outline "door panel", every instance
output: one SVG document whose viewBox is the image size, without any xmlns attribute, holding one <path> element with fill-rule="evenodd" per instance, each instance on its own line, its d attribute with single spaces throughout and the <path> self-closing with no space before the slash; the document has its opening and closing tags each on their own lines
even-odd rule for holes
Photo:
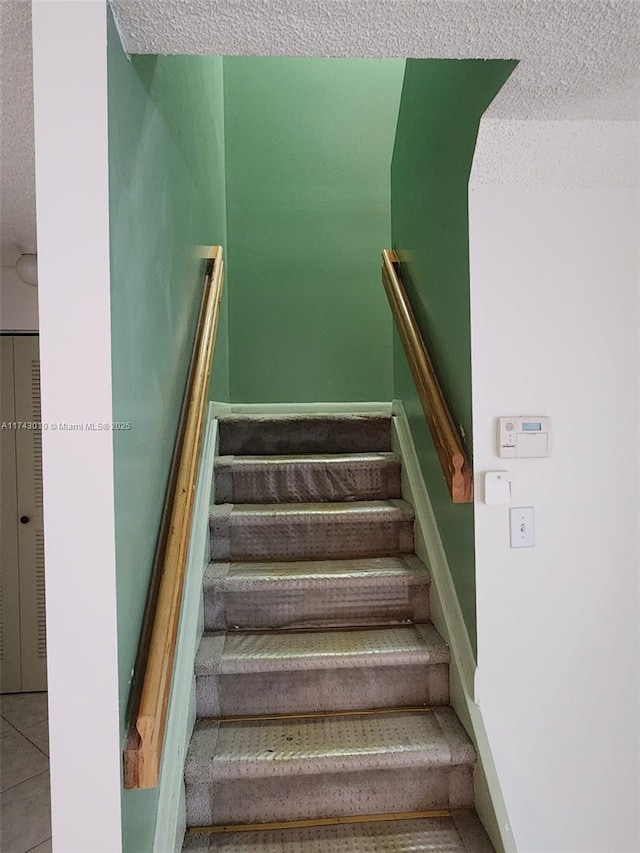
<svg viewBox="0 0 640 853">
<path fill-rule="evenodd" d="M 46 632 L 44 586 L 44 542 L 42 488 L 42 433 L 40 429 L 23 429 L 16 431 L 17 485 L 18 519 L 28 519 L 28 523 L 18 523 L 18 538 L 20 565 L 20 608 L 22 664 L 22 691 L 46 690 Z M 14 368 L 16 415 L 18 420 L 28 424 L 40 424 L 41 415 L 40 394 L 40 374 L 38 338 L 34 336 L 23 336 L 14 339 Z"/>
<path fill-rule="evenodd" d="M 15 422 L 14 375 L 14 338 L 2 336 L 0 340 L 0 421 L 3 427 L 0 431 L 0 586 L 0 692 L 19 692 L 22 688 L 20 646 L 20 587 L 18 549 L 17 509 L 16 432 L 6 425 Z"/>
<path fill-rule="evenodd" d="M 39 350 L 37 336 L 1 336 L 1 420 L 4 428 L 0 431 L 1 446 L 2 512 L 1 519 L 0 574 L 0 691 L 5 692 L 38 691 L 46 690 L 46 632 L 42 469 L 42 440 L 40 403 Z"/>
</svg>

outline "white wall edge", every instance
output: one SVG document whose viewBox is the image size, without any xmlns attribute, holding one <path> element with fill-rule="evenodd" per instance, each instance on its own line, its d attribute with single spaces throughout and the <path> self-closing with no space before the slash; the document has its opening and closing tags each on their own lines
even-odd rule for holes
<svg viewBox="0 0 640 853">
<path fill-rule="evenodd" d="M 213 404 L 209 403 L 197 482 L 178 638 L 160 777 L 158 806 L 153 851 L 157 853 L 181 853 L 186 825 L 184 770 L 186 754 L 196 718 L 194 668 L 195 657 L 204 629 L 202 582 L 204 571 L 209 561 L 209 508 L 212 502 L 214 464 L 217 447 L 217 422 L 214 417 Z M 191 699 L 187 705 L 185 699 L 188 695 Z"/>
<path fill-rule="evenodd" d="M 336 414 L 392 414 L 392 402 L 333 402 L 301 403 L 254 403 L 250 404 L 214 402 L 214 411 L 216 416 L 233 415 L 257 415 Z"/>
<path fill-rule="evenodd" d="M 433 510 L 422 474 L 403 403 L 396 399 L 393 404 L 393 449 L 402 456 L 402 495 L 413 505 L 415 513 L 414 531 L 416 554 L 429 569 L 432 578 L 430 598 L 432 621 L 450 647 L 452 657 L 450 671 L 451 703 L 474 742 L 479 759 L 475 777 L 476 809 L 498 853 L 517 853 L 502 792 L 479 706 L 474 702 L 476 663 Z"/>
<path fill-rule="evenodd" d="M 40 341 L 43 436 L 44 522 L 52 842 L 54 853 L 85 853 L 89 842 L 93 853 L 121 853 L 121 784 L 113 448 L 112 423 L 107 64 L 107 10 L 105 1 L 65 2 L 58 0 L 33 0 L 32 17 L 36 185 L 38 233 Z M 60 429 L 60 423 L 82 424 L 82 429 Z M 85 429 L 87 423 L 110 425 L 108 429 Z"/>
</svg>

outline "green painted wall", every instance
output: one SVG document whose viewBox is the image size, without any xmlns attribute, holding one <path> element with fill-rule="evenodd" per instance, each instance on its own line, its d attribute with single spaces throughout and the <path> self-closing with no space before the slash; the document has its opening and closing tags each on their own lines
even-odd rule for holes
<svg viewBox="0 0 640 853">
<path fill-rule="evenodd" d="M 390 243 L 390 165 L 404 65 L 404 60 L 362 60 L 261 57 L 233 57 L 224 59 L 225 115 L 229 248 L 231 392 L 233 402 L 275 402 L 389 400 L 392 395 L 392 333 L 390 317 L 380 280 L 380 251 Z"/>
<path fill-rule="evenodd" d="M 120 706 L 124 734 L 124 717 L 144 606 L 202 286 L 202 262 L 197 258 L 197 245 L 225 243 L 224 140 L 222 97 L 222 59 L 213 57 L 133 57 L 131 62 L 123 53 L 115 28 L 110 20 L 108 52 L 113 404 L 114 420 L 132 422 L 131 430 L 114 433 Z M 157 791 L 123 791 L 123 841 L 125 853 L 145 853 L 152 848 L 157 802 Z M 216 357 L 216 397 L 228 399 L 228 337 L 225 325 L 220 329 Z"/>
<path fill-rule="evenodd" d="M 480 117 L 517 64 L 510 61 L 407 60 L 392 165 L 392 239 L 401 261 L 402 274 L 417 319 L 431 353 L 455 423 L 461 426 L 471 448 L 472 424 L 467 191 Z M 394 342 L 394 396 L 404 402 L 465 621 L 475 650 L 476 639 L 473 505 L 452 505 L 401 345 L 396 335 Z"/>
</svg>

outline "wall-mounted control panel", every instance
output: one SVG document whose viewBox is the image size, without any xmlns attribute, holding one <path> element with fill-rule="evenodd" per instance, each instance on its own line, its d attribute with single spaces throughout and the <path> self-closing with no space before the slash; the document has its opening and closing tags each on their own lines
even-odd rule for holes
<svg viewBox="0 0 640 853">
<path fill-rule="evenodd" d="M 513 416 L 511 417 L 500 417 L 498 421 L 498 446 L 499 456 L 505 458 L 515 458 L 548 457 L 551 452 L 551 418 L 544 416 Z"/>
</svg>

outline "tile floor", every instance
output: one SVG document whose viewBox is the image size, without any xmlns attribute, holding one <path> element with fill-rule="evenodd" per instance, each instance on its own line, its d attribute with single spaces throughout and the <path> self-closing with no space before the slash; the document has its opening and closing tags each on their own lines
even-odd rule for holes
<svg viewBox="0 0 640 853">
<path fill-rule="evenodd" d="M 51 853 L 51 836 L 48 743 L 47 693 L 23 693 L 19 694 L 4 694 L 0 696 L 0 850 L 4 853 Z"/>
</svg>

